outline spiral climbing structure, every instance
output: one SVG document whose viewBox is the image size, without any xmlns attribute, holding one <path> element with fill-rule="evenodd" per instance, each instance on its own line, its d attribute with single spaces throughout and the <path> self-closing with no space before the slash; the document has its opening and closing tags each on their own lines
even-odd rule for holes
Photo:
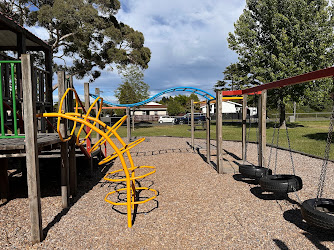
<svg viewBox="0 0 334 250">
<path fill-rule="evenodd" d="M 54 117 L 58 118 L 57 123 L 57 130 L 60 140 L 63 142 L 69 141 L 74 135 L 76 136 L 76 145 L 79 146 L 83 144 L 87 139 L 92 131 L 94 131 L 100 135 L 101 139 L 94 144 L 89 151 L 89 153 L 99 149 L 103 144 L 108 143 L 114 151 L 113 153 L 101 160 L 98 164 L 100 165 L 105 164 L 118 157 L 119 157 L 122 167 L 121 169 L 107 173 L 104 178 L 106 180 L 112 182 L 121 182 L 125 183 L 125 188 L 118 189 L 108 193 L 105 197 L 105 201 L 113 205 L 125 205 L 127 208 L 127 215 L 128 227 L 132 227 L 132 212 L 138 204 L 144 203 L 154 199 L 157 197 L 157 191 L 153 189 L 145 187 L 137 187 L 135 181 L 155 173 L 156 169 L 152 166 L 137 166 L 135 165 L 131 156 L 130 150 L 145 140 L 145 138 L 142 138 L 128 144 L 124 142 L 117 132 L 128 116 L 123 117 L 111 127 L 98 119 L 100 113 L 102 109 L 103 98 L 97 97 L 88 110 L 86 115 L 78 112 L 78 107 L 81 102 L 77 93 L 73 88 L 68 88 L 60 101 L 58 112 L 54 113 L 42 113 L 37 115 L 37 117 Z M 74 112 L 65 112 L 63 108 L 63 104 L 66 97 L 70 92 L 74 92 L 76 101 Z M 73 128 L 70 132 L 69 136 L 62 135 L 60 129 L 61 118 L 74 121 Z M 136 199 L 138 193 L 143 190 L 147 190 L 153 193 L 151 197 L 140 201 Z M 114 194 L 124 192 L 126 193 L 126 202 L 111 201 Z M 90 127 L 90 132 L 80 141 L 80 135 L 83 130 L 84 126 Z M 96 113 L 96 117 L 89 116 L 93 108 L 100 101 L 99 108 Z M 121 148 L 118 148 L 111 138 L 113 137 L 121 144 Z M 144 169 L 144 174 L 136 176 L 135 171 Z M 124 155 L 126 152 L 129 164 L 126 163 Z M 76 135 L 74 134 L 77 129 L 77 124 L 81 124 Z M 102 129 L 97 128 L 98 124 Z"/>
</svg>

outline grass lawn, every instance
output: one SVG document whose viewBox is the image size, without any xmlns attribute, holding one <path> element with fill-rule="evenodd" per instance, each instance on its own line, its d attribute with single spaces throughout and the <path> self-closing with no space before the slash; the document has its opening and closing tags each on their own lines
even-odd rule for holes
<svg viewBox="0 0 334 250">
<path fill-rule="evenodd" d="M 329 121 L 311 121 L 307 122 L 300 122 L 288 124 L 288 131 L 292 149 L 318 156 L 323 157 L 326 143 L 329 123 Z M 132 136 L 142 137 L 149 136 L 163 136 L 186 137 L 191 137 L 190 126 L 188 125 L 165 125 L 163 126 L 155 126 L 139 127 L 132 131 L 131 132 Z M 233 123 L 223 124 L 223 140 L 236 140 L 241 141 L 241 124 Z M 285 128 L 280 130 L 279 146 L 288 148 L 288 145 Z M 267 143 L 271 144 L 273 132 L 274 131 L 272 123 L 267 123 Z M 256 128 L 257 124 L 252 124 L 249 139 L 251 141 L 256 141 Z M 205 138 L 206 134 L 206 130 L 195 130 L 195 138 Z M 211 139 L 216 139 L 216 126 L 212 124 L 210 128 L 211 134 Z M 126 127 L 122 126 L 118 131 L 122 137 L 126 137 Z M 334 160 L 334 152 L 332 152 L 329 157 Z M 276 138 L 274 141 L 274 145 L 276 145 Z M 247 132 L 248 134 L 248 127 Z M 277 135 L 277 128 L 276 133 Z"/>
</svg>

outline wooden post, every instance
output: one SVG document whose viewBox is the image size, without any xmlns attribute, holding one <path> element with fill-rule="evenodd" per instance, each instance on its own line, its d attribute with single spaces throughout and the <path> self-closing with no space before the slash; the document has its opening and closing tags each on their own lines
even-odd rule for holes
<svg viewBox="0 0 334 250">
<path fill-rule="evenodd" d="M 46 108 L 46 111 L 49 112 L 54 112 L 53 107 L 53 93 L 52 80 L 53 76 L 52 67 L 53 63 L 52 62 L 53 55 L 51 50 L 49 51 L 44 51 L 45 55 L 45 68 L 47 72 L 45 76 L 45 92 L 46 90 L 45 99 L 46 103 L 47 101 L 48 108 Z M 53 133 L 54 132 L 52 126 L 48 125 L 47 124 L 48 128 L 49 129 L 47 129 L 49 133 Z M 51 123 L 53 123 L 54 118 L 48 118 Z"/>
<path fill-rule="evenodd" d="M 191 103 L 191 145 L 193 150 L 195 149 L 194 140 L 194 132 L 195 128 L 194 119 L 194 101 L 192 98 Z"/>
<path fill-rule="evenodd" d="M 259 166 L 265 167 L 266 161 L 265 162 L 266 148 L 266 107 L 267 91 L 265 90 L 263 90 L 259 99 L 259 108 L 258 108 L 260 112 L 258 116 L 259 118 L 259 155 L 258 160 Z"/>
<path fill-rule="evenodd" d="M 77 177 L 76 158 L 76 151 L 75 153 L 76 144 L 75 146 L 76 137 L 74 134 L 72 138 L 69 142 L 69 175 L 70 189 L 70 193 L 72 196 L 72 197 L 76 195 L 77 193 Z"/>
<path fill-rule="evenodd" d="M 2 203 L 4 203 L 8 201 L 9 189 L 9 183 L 7 169 L 8 171 L 8 158 L 0 158 L 0 199 Z"/>
<path fill-rule="evenodd" d="M 62 206 L 63 208 L 67 208 L 69 204 L 69 179 L 69 167 L 68 146 L 68 142 L 62 142 L 60 143 L 61 149 L 61 186 Z M 65 92 L 65 72 L 63 71 L 59 71 L 57 72 L 58 82 L 58 100 L 60 101 Z M 63 138 L 67 138 L 67 123 L 66 119 L 62 119 L 59 127 L 61 135 L 62 133 Z M 66 113 L 68 109 L 66 100 L 63 102 L 62 111 Z"/>
<path fill-rule="evenodd" d="M 98 96 L 100 96 L 100 90 L 99 88 L 95 88 L 95 94 Z M 99 102 L 97 102 L 96 105 L 96 114 L 98 113 L 99 107 Z M 96 133 L 96 136 L 97 142 L 100 138 L 100 134 L 98 133 Z M 100 129 L 100 125 L 98 124 L 95 126 L 99 129 Z M 99 117 L 98 117 L 99 119 L 101 118 Z"/>
<path fill-rule="evenodd" d="M 90 106 L 90 102 L 89 89 L 89 83 L 84 83 L 84 92 L 85 108 L 85 109 L 87 113 Z M 91 142 L 90 143 L 90 139 L 89 138 L 86 142 L 87 151 L 89 151 Z M 89 133 L 90 129 L 89 127 L 86 127 L 86 132 Z M 88 113 L 87 115 L 89 115 Z"/>
<path fill-rule="evenodd" d="M 32 81 L 32 72 L 33 66 L 31 56 L 26 54 L 21 55 L 22 75 L 23 96 L 24 116 L 25 137 L 26 153 L 27 181 L 28 187 L 29 207 L 30 211 L 31 231 L 31 236 L 32 244 L 39 243 L 42 239 L 42 222 L 40 194 L 40 188 L 39 165 L 38 159 L 37 138 L 37 130 L 36 107 L 36 96 L 33 95 L 35 85 Z"/>
<path fill-rule="evenodd" d="M 76 153 L 75 151 L 76 147 L 75 142 L 76 138 L 74 134 L 72 138 L 69 142 L 69 174 L 70 194 L 74 197 L 77 193 L 77 177 L 76 158 Z M 74 108 L 73 97 L 74 93 L 70 92 L 68 96 L 68 104 L 69 104 L 68 108 L 69 112 L 74 112 Z M 68 88 L 74 88 L 73 81 L 73 76 L 69 74 L 69 83 Z M 74 123 L 69 121 L 69 126 L 71 131 L 73 129 Z"/>
<path fill-rule="evenodd" d="M 74 106 L 73 99 L 74 93 L 70 91 L 67 97 L 67 108 L 68 112 L 74 112 Z M 71 75 L 67 75 L 66 78 L 65 85 L 66 85 L 64 89 L 67 90 L 69 88 L 74 88 L 73 83 L 73 76 Z M 72 129 L 74 125 L 74 121 L 72 121 L 68 120 L 68 124 L 69 129 Z"/>
<path fill-rule="evenodd" d="M 244 165 L 247 157 L 246 154 L 246 133 L 247 125 L 246 127 L 247 121 L 246 123 L 247 115 L 247 95 L 243 95 L 242 110 L 242 158 Z"/>
<path fill-rule="evenodd" d="M 19 60 L 22 54 L 26 54 L 26 38 L 25 34 L 21 33 L 17 33 L 17 45 L 18 51 L 17 56 Z M 16 67 L 17 73 L 16 71 L 16 76 L 17 92 L 18 98 L 22 98 L 23 93 L 23 89 L 21 80 L 22 72 L 21 68 L 19 64 L 17 64 Z"/>
<path fill-rule="evenodd" d="M 84 91 L 85 109 L 87 113 L 90 106 L 89 85 L 89 83 L 85 82 L 87 83 L 84 83 Z M 93 176 L 93 165 L 94 167 L 93 157 L 90 157 L 90 161 L 89 166 L 90 164 L 90 170 L 89 175 L 92 176 Z M 91 137 L 86 140 L 86 147 L 87 151 L 89 151 L 91 147 L 91 143 L 90 139 Z M 89 133 L 90 129 L 90 128 L 86 126 L 86 132 Z M 88 113 L 87 115 L 89 115 Z"/>
<path fill-rule="evenodd" d="M 217 91 L 216 94 L 216 134 L 217 154 L 217 171 L 219 174 L 223 174 L 223 149 L 222 126 L 222 91 Z"/>
<path fill-rule="evenodd" d="M 131 128 L 130 113 L 130 108 L 128 107 L 126 107 L 127 123 L 127 142 L 130 143 L 131 139 Z"/>
<path fill-rule="evenodd" d="M 210 163 L 211 161 L 211 153 L 210 136 L 210 105 L 210 101 L 207 101 L 206 108 L 207 112 L 206 113 L 206 141 L 207 157 L 207 163 Z"/>
<path fill-rule="evenodd" d="M 132 110 L 132 114 L 131 119 L 132 117 L 131 121 L 132 119 L 132 130 L 133 132 L 135 128 L 134 125 L 135 121 L 134 123 L 135 114 L 134 116 L 135 111 L 135 107 L 133 107 Z"/>
</svg>

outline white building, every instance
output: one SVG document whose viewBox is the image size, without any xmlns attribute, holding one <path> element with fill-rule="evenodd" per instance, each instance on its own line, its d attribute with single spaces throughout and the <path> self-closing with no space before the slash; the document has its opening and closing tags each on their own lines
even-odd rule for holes
<svg viewBox="0 0 334 250">
<path fill-rule="evenodd" d="M 222 113 L 225 114 L 233 114 L 242 113 L 242 104 L 230 101 L 223 101 L 222 104 Z M 253 116 L 257 115 L 257 108 L 255 107 L 247 107 L 248 110 L 250 115 Z M 210 114 L 214 114 L 215 112 L 215 102 L 214 102 L 210 104 Z M 202 113 L 206 113 L 206 106 L 205 104 L 200 107 Z"/>
<path fill-rule="evenodd" d="M 167 115 L 167 106 L 154 102 L 150 102 L 146 104 L 135 108 L 135 110 L 134 115 L 139 116 L 147 115 L 154 116 L 163 116 Z"/>
</svg>

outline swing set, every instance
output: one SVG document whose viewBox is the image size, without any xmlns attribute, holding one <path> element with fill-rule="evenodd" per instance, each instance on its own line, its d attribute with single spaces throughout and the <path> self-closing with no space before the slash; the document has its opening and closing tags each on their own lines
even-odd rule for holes
<svg viewBox="0 0 334 250">
<path fill-rule="evenodd" d="M 243 162 L 239 167 L 239 171 L 243 177 L 258 180 L 260 186 L 263 191 L 279 194 L 286 194 L 292 192 L 296 192 L 302 189 L 303 185 L 302 179 L 297 175 L 292 153 L 290 140 L 287 125 L 285 127 L 292 170 L 292 174 L 277 174 L 278 152 L 278 148 L 280 132 L 280 126 L 277 127 L 277 120 L 275 120 L 273 135 L 268 160 L 267 166 L 263 166 L 264 160 L 264 148 L 259 141 L 257 136 L 257 141 L 259 160 L 259 165 L 255 165 L 247 162 L 247 146 L 249 142 L 249 137 L 251 125 L 250 116 L 249 119 L 248 134 L 242 137 L 245 141 L 245 149 L 243 153 Z M 323 198 L 323 192 L 325 184 L 330 149 L 334 127 L 334 105 L 333 107 L 325 150 L 325 154 L 321 169 L 319 180 L 318 189 L 316 198 L 305 200 L 301 205 L 301 213 L 304 219 L 309 225 L 328 230 L 334 230 L 334 199 Z M 332 77 L 334 81 L 334 67 L 316 71 L 266 84 L 243 90 L 244 99 L 246 94 L 261 91 L 265 92 L 267 90 L 317 80 L 323 78 Z M 270 169 L 273 147 L 275 138 L 276 138 L 274 168 Z M 256 132 L 258 135 L 258 128 Z M 298 199 L 300 199 L 296 193 Z"/>
</svg>

